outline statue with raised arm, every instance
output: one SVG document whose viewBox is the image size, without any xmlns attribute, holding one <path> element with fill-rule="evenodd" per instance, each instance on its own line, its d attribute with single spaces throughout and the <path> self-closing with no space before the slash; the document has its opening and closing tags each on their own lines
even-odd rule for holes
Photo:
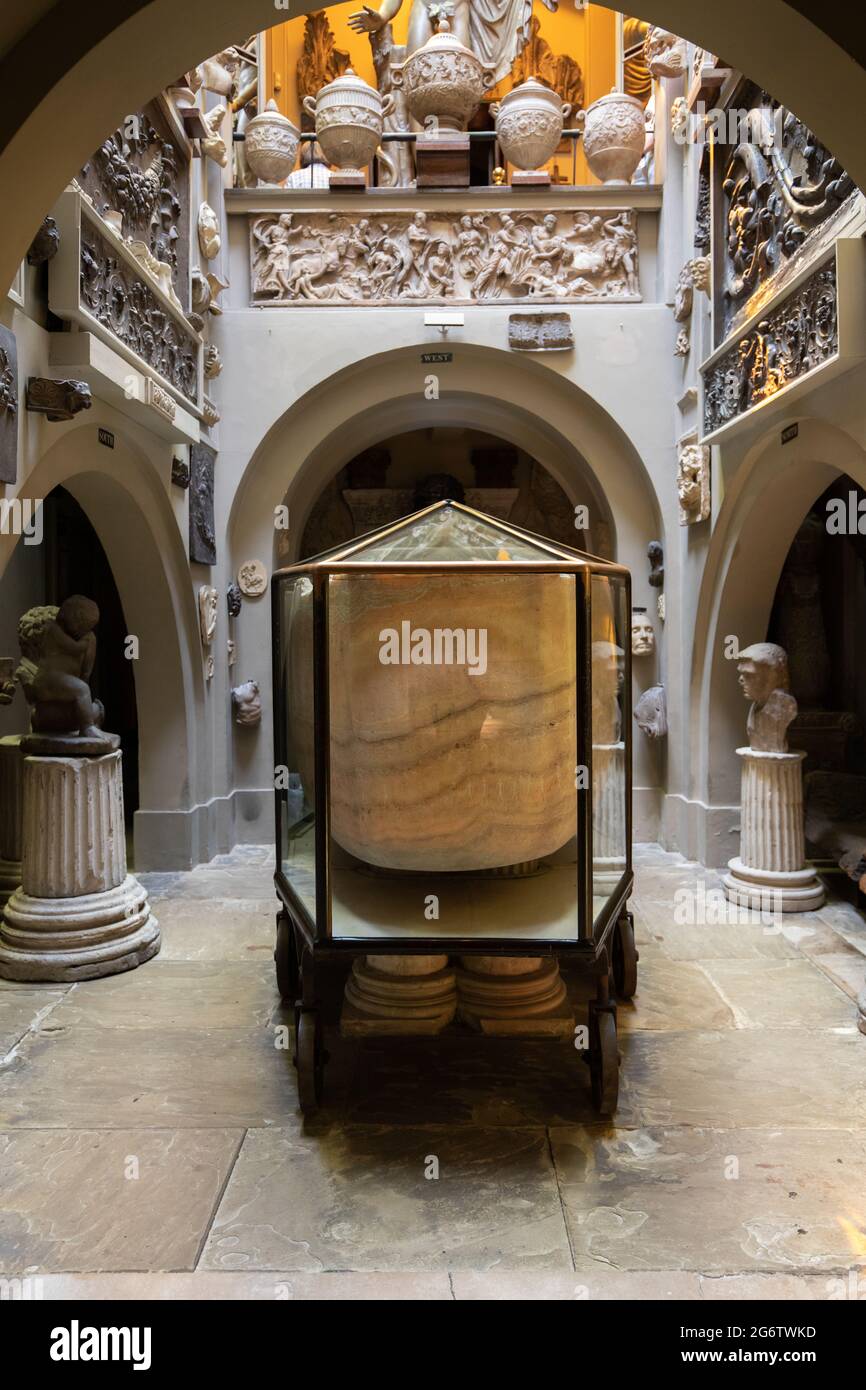
<svg viewBox="0 0 866 1390">
<path fill-rule="evenodd" d="M 448 17 L 452 34 L 480 59 L 484 67 L 494 71 L 496 83 L 509 74 L 513 64 L 530 39 L 533 0 L 448 0 L 411 0 L 406 49 L 407 59 L 431 37 L 440 18 Z M 383 0 L 378 10 L 367 6 L 349 16 L 348 24 L 358 33 L 373 33 L 383 28 L 399 13 L 404 0 Z M 542 0 L 548 10 L 556 12 L 558 0 Z"/>
<path fill-rule="evenodd" d="M 119 737 L 102 730 L 104 712 L 101 703 L 93 699 L 89 683 L 96 657 L 96 639 L 94 630 L 99 620 L 99 609 L 93 601 L 78 594 L 67 599 L 58 610 L 51 608 L 30 609 L 20 621 L 18 634 L 23 658 L 17 674 L 31 709 L 31 731 L 22 741 L 22 751 L 27 755 L 93 757 L 116 751 L 120 744 Z"/>
</svg>

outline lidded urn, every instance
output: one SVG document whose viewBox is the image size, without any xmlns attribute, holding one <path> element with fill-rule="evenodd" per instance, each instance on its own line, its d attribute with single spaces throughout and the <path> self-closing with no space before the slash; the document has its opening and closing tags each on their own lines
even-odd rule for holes
<svg viewBox="0 0 866 1390">
<path fill-rule="evenodd" d="M 593 102 L 588 109 L 578 114 L 577 122 L 584 132 L 583 145 L 590 170 L 606 184 L 629 184 L 644 153 L 646 141 L 646 111 L 637 98 L 615 90 Z"/>
<path fill-rule="evenodd" d="M 321 88 L 315 98 L 309 95 L 304 98 L 304 110 L 315 119 L 317 140 L 327 161 L 336 166 L 346 175 L 361 175 L 361 171 L 371 163 L 382 138 L 384 120 L 394 109 L 394 98 L 390 93 L 384 97 L 349 67 L 343 75 Z"/>
<path fill-rule="evenodd" d="M 442 17 L 438 30 L 402 64 L 393 64 L 391 70 L 392 86 L 405 89 L 409 110 L 413 118 L 432 133 L 439 131 L 452 134 L 464 132 L 468 122 L 480 103 L 483 93 L 495 84 L 496 75 L 493 70 L 485 67 L 481 60 L 452 33 L 448 21 Z"/>
<path fill-rule="evenodd" d="M 491 114 L 495 117 L 497 137 L 507 160 L 522 171 L 537 171 L 551 159 L 561 139 L 564 119 L 571 113 L 571 104 L 562 102 L 558 94 L 534 77 L 514 88 L 499 102 L 491 106 Z"/>
<path fill-rule="evenodd" d="M 245 126 L 244 151 L 248 167 L 257 178 L 267 183 L 279 183 L 289 175 L 294 167 L 300 137 L 300 133 L 295 125 L 280 112 L 275 101 L 271 98 L 265 110 L 250 119 Z"/>
</svg>

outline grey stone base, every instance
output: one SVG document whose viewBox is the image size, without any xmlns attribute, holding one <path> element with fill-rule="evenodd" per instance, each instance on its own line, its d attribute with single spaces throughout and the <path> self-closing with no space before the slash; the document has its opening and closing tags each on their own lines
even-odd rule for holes
<svg viewBox="0 0 866 1390">
<path fill-rule="evenodd" d="M 224 797 L 218 797 L 189 809 L 168 811 L 146 810 L 136 812 L 134 819 L 134 864 L 137 871 L 188 870 L 210 861 L 215 855 L 227 853 L 238 844 L 271 844 L 274 840 L 274 794 L 272 788 L 260 789 L 240 789 Z"/>
</svg>

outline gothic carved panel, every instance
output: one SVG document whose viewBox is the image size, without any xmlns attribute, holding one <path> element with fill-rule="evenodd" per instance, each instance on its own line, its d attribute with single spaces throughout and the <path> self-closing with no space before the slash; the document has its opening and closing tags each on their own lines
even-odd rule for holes
<svg viewBox="0 0 866 1390">
<path fill-rule="evenodd" d="M 744 95 L 736 95 L 734 103 L 739 111 L 748 111 L 748 126 L 739 125 L 744 138 L 734 147 L 728 147 L 721 188 L 725 238 L 723 283 L 721 287 L 722 334 L 723 338 L 748 316 L 757 293 L 764 298 L 768 284 L 777 276 L 782 289 L 786 267 L 800 268 L 805 241 L 830 219 L 856 187 L 840 164 L 799 119 L 751 84 Z"/>
<path fill-rule="evenodd" d="M 0 483 L 15 483 L 17 476 L 17 465 L 19 414 L 17 350 L 15 337 L 10 329 L 0 326 Z"/>
<path fill-rule="evenodd" d="M 289 212 L 257 217 L 251 220 L 251 276 L 253 303 L 328 303 L 375 304 L 418 303 L 636 301 L 640 299 L 636 221 L 632 211 L 487 212 L 478 214 L 440 211 L 389 212 L 374 216 L 346 213 Z"/>
<path fill-rule="evenodd" d="M 734 346 L 709 366 L 704 373 L 704 433 L 708 434 L 733 420 L 834 356 L 838 349 L 838 329 L 836 263 L 834 259 L 820 266 L 801 287 L 784 298 Z"/>
<path fill-rule="evenodd" d="M 217 558 L 214 507 L 214 492 L 216 451 L 206 444 L 192 445 L 190 451 L 189 527 L 189 556 L 191 562 L 207 565 L 215 564 Z"/>
<path fill-rule="evenodd" d="M 158 103 L 152 101 L 140 111 L 126 117 L 122 125 L 110 135 L 81 170 L 78 181 L 99 213 L 118 212 L 122 215 L 122 233 L 124 237 L 143 241 L 158 260 L 170 266 L 174 287 L 184 307 L 188 307 L 187 289 L 189 268 L 188 227 L 189 223 L 187 159 L 174 140 Z"/>
<path fill-rule="evenodd" d="M 197 405 L 199 340 L 193 329 L 171 315 L 146 281 L 86 216 L 81 219 L 80 304 L 101 324 L 192 403 Z"/>
</svg>

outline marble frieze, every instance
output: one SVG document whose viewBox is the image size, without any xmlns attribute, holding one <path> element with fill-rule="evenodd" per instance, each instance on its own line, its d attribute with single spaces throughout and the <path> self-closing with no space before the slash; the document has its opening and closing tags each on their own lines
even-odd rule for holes
<svg viewBox="0 0 866 1390">
<path fill-rule="evenodd" d="M 473 214 L 457 210 L 389 211 L 381 213 L 295 211 L 250 217 L 251 297 L 255 305 L 444 303 L 635 302 L 640 300 L 637 227 L 634 210 L 497 210 Z"/>
</svg>

